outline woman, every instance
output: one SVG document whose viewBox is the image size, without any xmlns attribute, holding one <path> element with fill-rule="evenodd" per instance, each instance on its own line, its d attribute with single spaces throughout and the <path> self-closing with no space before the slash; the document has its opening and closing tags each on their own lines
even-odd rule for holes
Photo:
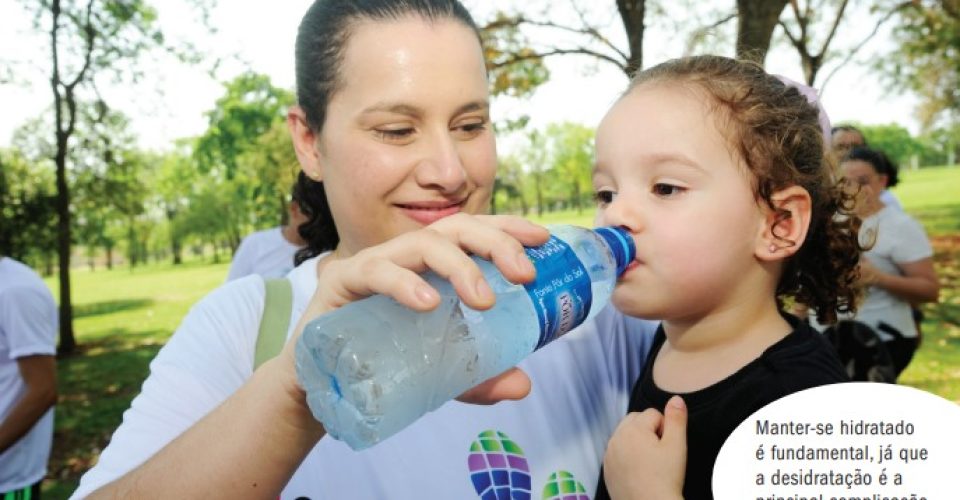
<svg viewBox="0 0 960 500">
<path fill-rule="evenodd" d="M 864 220 L 859 232 L 862 243 L 873 246 L 863 254 L 860 266 L 861 283 L 867 287 L 865 299 L 854 319 L 871 326 L 884 342 L 898 375 L 906 368 L 919 344 L 918 333 L 910 305 L 938 301 L 939 283 L 933 264 L 931 246 L 922 226 L 914 219 L 900 210 L 883 202 L 880 194 L 888 187 L 888 176 L 885 169 L 887 162 L 883 153 L 864 147 L 854 147 L 839 163 L 846 183 L 859 191 L 857 213 Z"/>
<path fill-rule="evenodd" d="M 467 305 L 488 308 L 495 298 L 464 250 L 492 259 L 510 281 L 525 282 L 534 274 L 520 247 L 544 242 L 546 231 L 516 218 L 473 217 L 487 208 L 496 166 L 483 54 L 473 21 L 457 0 L 319 0 L 304 15 L 297 41 L 298 106 L 289 113 L 288 122 L 302 169 L 300 182 L 309 184 L 306 260 L 288 276 L 294 289 L 292 327 L 284 352 L 252 372 L 253 350 L 263 304 L 263 281 L 254 276 L 222 286 L 196 305 L 151 365 L 151 373 L 96 467 L 84 477 L 75 497 L 264 497 L 301 498 L 491 498 L 507 492 L 517 499 L 552 491 L 592 491 L 606 442 L 626 408 L 631 383 L 641 371 L 653 325 L 604 310 L 592 324 L 551 344 L 522 364 L 536 385 L 529 398 L 485 407 L 451 402 L 383 443 L 359 453 L 328 437 L 310 414 L 294 372 L 293 345 L 305 322 L 323 312 L 372 293 L 386 293 L 411 308 L 426 310 L 436 305 L 440 297 L 415 274 L 428 268 L 449 278 Z M 478 403 L 520 398 L 530 390 L 528 379 L 514 371 L 470 391 L 464 398 Z"/>
</svg>

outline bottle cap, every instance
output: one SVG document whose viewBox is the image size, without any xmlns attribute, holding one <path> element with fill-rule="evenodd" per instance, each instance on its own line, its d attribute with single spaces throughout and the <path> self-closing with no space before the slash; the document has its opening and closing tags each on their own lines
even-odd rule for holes
<svg viewBox="0 0 960 500">
<path fill-rule="evenodd" d="M 603 238 L 612 251 L 617 264 L 617 276 L 621 275 L 629 264 L 636 258 L 636 250 L 634 242 L 628 231 L 621 227 L 612 226 L 608 227 L 595 228 L 594 231 Z"/>
</svg>

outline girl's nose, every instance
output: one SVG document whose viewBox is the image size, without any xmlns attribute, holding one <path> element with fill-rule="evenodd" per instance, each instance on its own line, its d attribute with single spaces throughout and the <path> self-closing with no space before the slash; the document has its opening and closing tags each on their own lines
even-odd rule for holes
<svg viewBox="0 0 960 500">
<path fill-rule="evenodd" d="M 638 203 L 632 203 L 630 198 L 619 193 L 613 200 L 601 208 L 598 208 L 595 223 L 598 226 L 621 226 L 627 228 L 629 232 L 634 233 L 640 232 L 644 226 L 641 208 Z"/>
</svg>

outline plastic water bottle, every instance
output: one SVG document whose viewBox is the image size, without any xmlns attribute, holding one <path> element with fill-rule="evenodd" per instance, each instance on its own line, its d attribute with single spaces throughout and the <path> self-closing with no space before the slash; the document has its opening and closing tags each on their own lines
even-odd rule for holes
<svg viewBox="0 0 960 500">
<path fill-rule="evenodd" d="M 504 279 L 493 263 L 474 257 L 496 296 L 495 307 L 485 311 L 474 310 L 462 303 L 450 283 L 429 271 L 422 276 L 440 292 L 441 304 L 430 312 L 416 312 L 385 296 L 377 295 L 349 304 L 308 322 L 296 347 L 296 369 L 312 412 L 329 434 L 356 449 L 364 449 L 388 437 L 477 384 L 508 369 L 539 348 L 583 322 L 607 304 L 618 277 L 635 257 L 633 239 L 621 228 L 588 229 L 571 226 L 551 226 L 551 239 L 544 245 L 525 249 L 537 271 L 535 282 L 519 286 Z"/>
</svg>

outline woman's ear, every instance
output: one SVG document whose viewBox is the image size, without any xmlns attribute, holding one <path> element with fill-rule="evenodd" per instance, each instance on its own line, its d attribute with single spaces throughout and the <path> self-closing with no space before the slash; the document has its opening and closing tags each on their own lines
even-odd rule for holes
<svg viewBox="0 0 960 500">
<path fill-rule="evenodd" d="M 320 156 L 317 150 L 317 135 L 308 124 L 305 113 L 301 107 L 293 106 L 288 110 L 287 123 L 297 158 L 305 175 L 316 182 L 322 181 L 322 176 Z"/>
<path fill-rule="evenodd" d="M 759 259 L 766 261 L 784 260 L 798 251 L 806 236 L 810 224 L 812 211 L 812 203 L 811 198 L 807 190 L 799 186 L 792 186 L 774 193 L 771 198 L 775 211 L 766 206 L 764 221 L 756 243 L 755 254 Z"/>
</svg>

